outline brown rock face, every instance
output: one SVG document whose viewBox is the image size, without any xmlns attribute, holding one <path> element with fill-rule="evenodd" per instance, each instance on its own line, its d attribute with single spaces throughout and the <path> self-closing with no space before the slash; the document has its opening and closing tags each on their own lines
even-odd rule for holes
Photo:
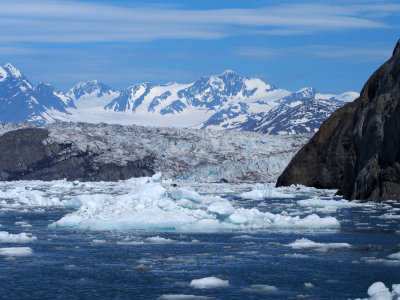
<svg viewBox="0 0 400 300">
<path fill-rule="evenodd" d="M 278 179 L 277 186 L 287 186 L 293 184 L 301 184 L 318 188 L 337 188 L 346 199 L 356 199 L 372 201 L 380 201 L 390 199 L 400 201 L 400 39 L 393 52 L 393 56 L 372 75 L 363 88 L 359 98 L 334 112 L 322 125 L 320 129 L 312 138 L 295 156 Z"/>
<path fill-rule="evenodd" d="M 116 181 L 136 177 L 153 175 L 153 159 L 148 157 L 135 161 L 129 161 L 127 164 L 119 166 L 113 163 L 100 163 L 95 161 L 96 154 L 88 152 L 77 151 L 70 142 L 61 144 L 57 143 L 47 144 L 46 141 L 49 132 L 45 129 L 35 128 L 26 128 L 8 132 L 0 137 L 0 180 L 55 180 L 65 178 L 69 180 L 94 181 Z"/>
</svg>

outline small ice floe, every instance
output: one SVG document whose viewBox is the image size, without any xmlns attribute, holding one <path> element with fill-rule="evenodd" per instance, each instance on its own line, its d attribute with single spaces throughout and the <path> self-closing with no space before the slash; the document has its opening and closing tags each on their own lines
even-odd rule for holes
<svg viewBox="0 0 400 300">
<path fill-rule="evenodd" d="M 367 293 L 369 296 L 369 298 L 364 298 L 362 299 L 358 298 L 355 300 L 390 300 L 399 299 L 400 295 L 400 284 L 393 284 L 392 287 L 392 291 L 391 291 L 386 287 L 384 283 L 380 282 L 374 282 L 368 289 Z"/>
<path fill-rule="evenodd" d="M 213 297 L 199 296 L 192 295 L 176 294 L 167 294 L 159 297 L 157 300 L 203 300 L 214 299 Z"/>
<path fill-rule="evenodd" d="M 387 259 L 371 257 L 362 257 L 361 260 L 369 264 L 381 264 L 387 266 L 396 266 L 394 267 L 400 266 L 400 260 L 396 259 Z"/>
<path fill-rule="evenodd" d="M 310 256 L 302 254 L 294 253 L 292 254 L 284 254 L 284 257 L 294 258 L 305 259 L 310 258 Z"/>
<path fill-rule="evenodd" d="M 256 293 L 273 293 L 278 291 L 278 288 L 274 286 L 270 285 L 257 284 L 253 285 L 249 286 L 251 287 L 243 288 L 242 290 L 243 292 Z"/>
<path fill-rule="evenodd" d="M 92 242 L 94 244 L 105 244 L 106 242 L 106 240 L 97 239 L 93 239 Z"/>
<path fill-rule="evenodd" d="M 400 252 L 396 253 L 394 253 L 390 255 L 388 255 L 388 257 L 389 259 L 400 260 Z"/>
<path fill-rule="evenodd" d="M 143 243 L 143 241 L 139 241 L 133 240 L 129 238 L 125 238 L 120 241 L 117 241 L 117 244 L 120 245 L 142 245 Z"/>
<path fill-rule="evenodd" d="M 377 218 L 380 219 L 393 219 L 395 220 L 400 219 L 400 215 L 390 213 L 386 213 L 380 216 L 375 217 Z"/>
<path fill-rule="evenodd" d="M 310 289 L 314 288 L 314 285 L 312 283 L 306 282 L 305 284 L 304 282 L 304 286 L 306 289 Z"/>
<path fill-rule="evenodd" d="M 256 238 L 250 235 L 244 234 L 246 235 L 242 235 L 231 237 L 234 239 L 252 239 Z"/>
<path fill-rule="evenodd" d="M 326 251 L 330 249 L 347 248 L 351 248 L 351 245 L 347 243 L 321 243 L 315 242 L 305 238 L 300 238 L 302 239 L 298 239 L 291 243 L 286 245 L 286 246 L 290 247 L 294 249 L 311 249 L 319 251 Z"/>
<path fill-rule="evenodd" d="M 154 236 L 156 237 L 149 237 L 145 239 L 144 238 L 144 243 L 155 244 L 165 244 L 176 243 L 176 241 L 171 239 L 165 238 L 158 236 Z"/>
<path fill-rule="evenodd" d="M 282 192 L 277 188 L 276 188 L 269 184 L 262 188 L 256 188 L 250 191 L 241 193 L 239 197 L 246 198 L 256 200 L 261 200 L 267 198 L 294 198 L 294 195 L 289 194 Z"/>
<path fill-rule="evenodd" d="M 28 243 L 36 241 L 38 239 L 34 236 L 32 236 L 26 233 L 15 234 L 11 234 L 5 231 L 0 231 L 0 243 Z"/>
<path fill-rule="evenodd" d="M 27 222 L 23 221 L 18 221 L 13 224 L 18 225 L 22 227 L 32 227 L 32 225 Z"/>
<path fill-rule="evenodd" d="M 189 286 L 196 289 L 205 289 L 224 288 L 229 287 L 229 281 L 227 280 L 223 280 L 213 276 L 211 277 L 207 277 L 199 279 L 195 279 L 190 282 Z"/>
<path fill-rule="evenodd" d="M 313 209 L 319 212 L 325 212 L 327 213 L 334 212 L 339 209 L 346 208 L 361 206 L 362 206 L 362 204 L 357 202 L 351 202 L 343 199 L 339 200 L 332 200 L 322 199 L 314 197 L 315 198 L 300 200 L 296 201 L 297 205 L 301 207 L 304 207 Z"/>
<path fill-rule="evenodd" d="M 28 256 L 33 254 L 33 250 L 29 247 L 10 247 L 6 248 L 0 248 L 0 255 L 7 256 Z"/>
</svg>

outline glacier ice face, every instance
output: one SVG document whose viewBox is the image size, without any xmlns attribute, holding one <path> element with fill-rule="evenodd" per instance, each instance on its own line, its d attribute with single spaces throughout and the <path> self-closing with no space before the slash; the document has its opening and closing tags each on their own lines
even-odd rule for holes
<svg viewBox="0 0 400 300">
<path fill-rule="evenodd" d="M 198 232 L 246 230 L 281 229 L 308 229 L 337 228 L 341 226 L 334 217 L 326 217 L 322 218 L 314 214 L 302 218 L 298 216 L 291 216 L 262 212 L 255 208 L 248 209 L 240 207 L 236 208 L 226 199 L 216 196 L 204 196 L 194 191 L 181 188 L 173 189 L 170 193 L 162 186 L 158 174 L 153 178 L 142 178 L 128 181 L 132 188 L 127 193 L 118 195 L 100 194 L 79 195 L 64 204 L 65 206 L 78 208 L 75 212 L 66 215 L 51 225 L 52 227 L 75 228 L 93 230 L 140 230 Z"/>
<path fill-rule="evenodd" d="M 294 155 L 307 141 L 311 137 L 307 135 L 283 136 L 270 136 L 248 132 L 228 132 L 188 129 L 164 128 L 78 123 L 64 123 L 60 122 L 44 126 L 49 132 L 49 137 L 43 141 L 47 144 L 71 144 L 72 155 L 77 155 L 78 152 L 89 154 L 100 167 L 105 164 L 114 164 L 118 166 L 126 166 L 129 161 L 133 162 L 149 158 L 154 158 L 155 172 L 161 171 L 166 178 L 171 178 L 204 182 L 217 182 L 221 180 L 232 182 L 271 182 L 276 180 Z M 13 126 L 7 124 L 0 126 L 0 133 L 25 127 L 23 125 Z"/>
</svg>

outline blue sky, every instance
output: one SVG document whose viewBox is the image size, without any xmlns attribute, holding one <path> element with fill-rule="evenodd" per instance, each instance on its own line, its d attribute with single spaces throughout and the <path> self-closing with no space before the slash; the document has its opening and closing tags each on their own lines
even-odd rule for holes
<svg viewBox="0 0 400 300">
<path fill-rule="evenodd" d="M 203 75 L 220 74 L 227 68 L 244 75 L 258 77 L 269 83 L 292 91 L 308 86 L 316 87 L 319 91 L 336 93 L 351 90 L 359 91 L 372 72 L 389 58 L 395 44 L 400 37 L 400 2 L 387 0 L 309 1 L 270 1 L 256 0 L 250 1 L 236 0 L 168 1 L 88 0 L 84 1 L 42 0 L 0 0 L 0 64 L 10 62 L 24 73 L 33 83 L 46 82 L 65 90 L 81 81 L 98 79 L 111 86 L 121 89 L 138 82 L 148 81 L 159 83 L 174 81 L 188 83 Z"/>
</svg>

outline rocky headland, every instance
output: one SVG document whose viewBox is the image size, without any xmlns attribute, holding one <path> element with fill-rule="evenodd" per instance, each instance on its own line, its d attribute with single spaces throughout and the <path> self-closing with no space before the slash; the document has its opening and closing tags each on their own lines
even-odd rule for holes
<svg viewBox="0 0 400 300">
<path fill-rule="evenodd" d="M 285 186 L 293 184 L 301 184 L 318 188 L 327 188 L 338 189 L 338 193 L 343 195 L 344 199 L 357 199 L 371 201 L 395 200 L 400 201 L 400 39 L 390 59 L 374 72 L 363 88 L 359 98 L 337 110 L 324 122 L 319 130 L 303 148 L 296 154 L 277 181 L 277 186 Z"/>
</svg>

